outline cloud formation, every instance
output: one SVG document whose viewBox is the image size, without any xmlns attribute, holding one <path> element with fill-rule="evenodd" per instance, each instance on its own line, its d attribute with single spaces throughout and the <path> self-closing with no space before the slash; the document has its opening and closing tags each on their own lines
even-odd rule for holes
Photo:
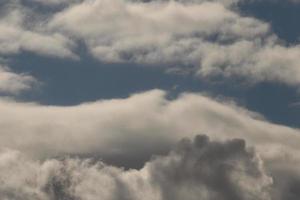
<svg viewBox="0 0 300 200">
<path fill-rule="evenodd" d="M 243 140 L 232 140 L 224 142 L 212 142 L 205 136 L 197 136 L 194 141 L 184 140 L 172 151 L 168 155 L 157 157 L 147 162 L 141 170 L 125 170 L 99 162 L 95 164 L 90 160 L 68 159 L 58 160 L 54 159 L 38 162 L 30 159 L 18 152 L 6 150 L 0 153 L 0 179 L 2 183 L 0 187 L 0 198 L 5 199 L 23 200 L 28 199 L 37 199 L 41 200 L 62 199 L 74 200 L 85 199 L 93 200 L 100 198 L 104 200 L 137 200 L 141 199 L 150 200 L 178 200 L 182 199 L 191 200 L 197 199 L 210 200 L 216 199 L 225 200 L 269 200 L 272 183 L 272 178 L 267 175 L 260 159 L 254 152 L 247 149 Z"/>
</svg>

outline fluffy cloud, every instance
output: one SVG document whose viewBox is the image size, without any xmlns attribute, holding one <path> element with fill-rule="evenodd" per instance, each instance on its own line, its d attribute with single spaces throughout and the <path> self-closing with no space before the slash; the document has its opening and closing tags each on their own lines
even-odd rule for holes
<svg viewBox="0 0 300 200">
<path fill-rule="evenodd" d="M 91 200 L 98 199 L 108 200 L 113 199 L 119 200 L 123 199 L 132 200 L 144 199 L 169 200 L 185 199 L 190 200 L 198 199 L 209 200 L 215 199 L 226 200 L 269 200 L 272 183 L 272 179 L 268 176 L 263 168 L 260 158 L 252 151 L 246 149 L 244 140 L 231 140 L 223 143 L 217 142 L 210 142 L 206 136 L 197 136 L 194 141 L 183 140 L 177 148 L 167 155 L 158 157 L 146 163 L 142 169 L 125 171 L 121 169 L 100 163 L 93 164 L 88 160 L 69 159 L 59 160 L 52 159 L 41 162 L 34 161 L 17 152 L 11 151 L 5 151 L 0 153 L 0 179 L 2 183 L 0 187 L 0 198 L 5 199 L 13 199 L 17 200 L 32 199 L 48 200 L 53 199 L 87 199 Z"/>
</svg>

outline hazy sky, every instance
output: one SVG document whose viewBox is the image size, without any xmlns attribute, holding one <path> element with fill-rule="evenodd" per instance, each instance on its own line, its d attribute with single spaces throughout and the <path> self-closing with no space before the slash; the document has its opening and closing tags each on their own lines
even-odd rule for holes
<svg viewBox="0 0 300 200">
<path fill-rule="evenodd" d="M 295 200 L 300 198 L 300 121 L 300 51 L 299 38 L 300 0 L 158 0 L 149 1 L 135 0 L 1 0 L 0 8 L 0 200 L 92 200 L 96 199 L 111 200 L 236 200 Z"/>
</svg>

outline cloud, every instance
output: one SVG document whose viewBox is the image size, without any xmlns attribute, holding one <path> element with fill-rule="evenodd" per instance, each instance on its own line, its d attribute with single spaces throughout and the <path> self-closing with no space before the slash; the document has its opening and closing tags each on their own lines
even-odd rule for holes
<svg viewBox="0 0 300 200">
<path fill-rule="evenodd" d="M 0 198 L 5 199 L 38 199 L 42 200 L 55 199 L 68 199 L 72 200 L 83 199 L 100 199 L 107 200 L 114 199 L 119 200 L 123 199 L 132 200 L 144 199 L 171 200 L 181 199 L 192 200 L 200 198 L 204 200 L 218 199 L 223 200 L 267 200 L 271 198 L 269 192 L 272 185 L 272 178 L 267 175 L 258 156 L 254 152 L 246 149 L 244 140 L 232 140 L 224 142 L 212 142 L 205 136 L 197 136 L 194 141 L 184 140 L 172 151 L 168 155 L 157 157 L 147 162 L 141 170 L 128 170 L 128 171 L 99 162 L 95 164 L 90 160 L 68 159 L 59 160 L 52 159 L 40 162 L 29 159 L 21 153 L 7 150 L 0 153 L 0 180 L 3 181 L 0 187 Z"/>
<path fill-rule="evenodd" d="M 84 0 L 30 0 L 30 1 L 43 4 L 48 6 L 61 5 L 67 5 L 75 3 L 79 3 L 83 1 Z"/>
<path fill-rule="evenodd" d="M 253 82 L 268 81 L 283 82 L 290 85 L 299 85 L 300 81 L 300 71 L 298 58 L 300 55 L 300 47 L 296 46 L 287 48 L 273 43 L 267 44 L 269 45 L 247 41 L 241 41 L 228 46 L 208 45 L 206 47 L 206 55 L 202 62 L 202 66 L 198 71 L 199 76 L 222 75 L 229 77 L 235 75 L 251 78 Z"/>
<path fill-rule="evenodd" d="M 268 31 L 268 25 L 252 18 L 241 17 L 235 13 L 218 3 L 185 4 L 173 1 L 169 2 L 130 3 L 118 0 L 109 1 L 105 0 L 97 0 L 95 1 L 87 1 L 69 8 L 55 15 L 53 19 L 50 23 L 50 27 L 61 30 L 66 34 L 73 35 L 85 39 L 88 46 L 93 54 L 102 61 L 113 62 L 123 62 L 128 61 L 149 64 L 162 64 L 179 62 L 181 64 L 195 64 L 200 61 L 200 56 L 194 55 L 201 49 L 200 45 L 211 37 L 215 37 L 222 42 L 229 40 L 250 39 L 260 36 L 264 36 Z M 184 25 L 179 29 L 178 24 Z"/>
<path fill-rule="evenodd" d="M 183 140 L 177 149 L 167 157 L 163 157 L 153 161 L 150 164 L 151 171 L 154 177 L 154 183 L 159 185 L 163 192 L 163 199 L 232 199 L 270 199 L 267 188 L 271 185 L 272 180 L 263 170 L 259 158 L 255 156 L 254 152 L 247 151 L 243 140 L 233 140 L 222 143 L 218 142 L 210 142 L 208 137 L 204 136 L 197 136 L 193 142 L 187 140 Z M 252 187 L 255 182 L 256 186 Z"/>
<path fill-rule="evenodd" d="M 5 67 L 0 65 L 0 93 L 13 94 L 17 94 L 23 91 L 31 89 L 33 85 L 37 83 L 38 81 L 33 77 L 29 75 L 25 74 L 17 74 L 13 72 L 10 71 L 8 67 Z"/>
<path fill-rule="evenodd" d="M 213 139 L 222 140 L 234 138 L 243 138 L 251 145 L 255 146 L 263 158 L 273 162 L 280 162 L 284 160 L 300 164 L 298 139 L 300 139 L 299 130 L 270 123 L 262 119 L 259 115 L 250 112 L 229 102 L 220 102 L 199 94 L 185 94 L 173 100 L 167 100 L 163 91 L 155 90 L 131 96 L 125 99 L 115 99 L 84 104 L 76 106 L 62 107 L 46 106 L 30 103 L 20 103 L 9 100 L 0 100 L 0 107 L 1 112 L 0 121 L 1 136 L 0 145 L 7 148 L 16 149 L 34 157 L 43 158 L 64 155 L 94 155 L 123 164 L 131 160 L 131 165 L 138 165 L 153 154 L 165 152 L 182 137 L 191 137 L 198 133 L 205 133 Z"/>
<path fill-rule="evenodd" d="M 261 116 L 236 105 L 232 101 L 216 100 L 200 94 L 186 93 L 176 99 L 168 100 L 165 92 L 157 89 L 122 99 L 114 99 L 67 107 L 45 106 L 32 103 L 22 103 L 1 99 L 0 104 L 1 115 L 0 120 L 0 144 L 2 148 L 13 149 L 0 154 L 0 179 L 6 180 L 5 175 L 10 175 L 8 185 L 0 186 L 0 193 L 14 199 L 34 195 L 40 199 L 47 197 L 54 199 L 59 195 L 72 199 L 77 199 L 69 194 L 78 195 L 84 199 L 102 196 L 109 199 L 114 194 L 115 198 L 139 199 L 141 194 L 150 198 L 159 199 L 156 195 L 165 199 L 175 199 L 174 195 L 181 199 L 186 195 L 191 195 L 183 199 L 194 199 L 200 195 L 209 199 L 217 198 L 220 194 L 225 199 L 270 199 L 279 200 L 283 198 L 297 199 L 300 177 L 299 130 L 270 123 Z M 117 166 L 140 167 L 155 154 L 164 155 L 183 137 L 193 137 L 199 133 L 205 133 L 211 138 L 212 142 L 206 137 L 197 136 L 194 142 L 185 139 L 166 157 L 160 156 L 150 161 L 140 170 L 124 171 L 118 168 L 86 161 L 73 159 L 56 160 L 65 156 L 100 159 Z M 245 142 L 256 149 L 246 147 Z M 267 171 L 262 170 L 262 161 Z M 270 176 L 274 180 L 272 187 Z M 19 191 L 18 194 L 9 191 Z M 126 185 L 131 182 L 129 189 Z M 116 194 L 116 187 L 120 192 Z M 14 157 L 11 161 L 10 154 Z"/>
<path fill-rule="evenodd" d="M 224 3 L 224 1 L 189 1 L 184 3 L 180 1 L 151 1 L 147 3 L 117 0 L 95 0 L 82 2 L 55 14 L 49 25 L 50 29 L 85 41 L 91 53 L 102 62 L 125 62 L 168 67 L 177 67 L 187 69 L 201 78 L 207 78 L 217 75 L 222 75 L 226 77 L 241 76 L 252 82 L 269 81 L 281 82 L 291 85 L 300 85 L 300 74 L 298 57 L 300 53 L 298 45 L 286 47 L 272 32 L 268 24 L 251 17 L 243 16 L 231 8 L 232 2 Z"/>
<path fill-rule="evenodd" d="M 269 24 L 253 17 L 244 16 L 238 9 L 235 3 L 240 2 L 233 0 L 219 0 L 211 1 L 207 0 L 175 1 L 145 1 L 106 0 L 64 1 L 53 1 L 33 0 L 31 4 L 40 3 L 46 5 L 65 5 L 58 9 L 49 9 L 46 14 L 24 5 L 18 1 L 13 1 L 5 4 L 6 11 L 0 21 L 0 54 L 8 55 L 28 51 L 47 56 L 78 59 L 79 57 L 76 53 L 76 47 L 80 46 L 78 41 L 87 47 L 88 52 L 102 62 L 113 63 L 134 63 L 149 66 L 164 67 L 168 72 L 177 69 L 190 73 L 201 79 L 208 79 L 214 76 L 235 77 L 243 77 L 246 81 L 255 83 L 265 81 L 281 82 L 294 86 L 300 86 L 300 71 L 298 58 L 300 53 L 299 45 L 286 46 L 272 31 Z"/>
<path fill-rule="evenodd" d="M 40 55 L 56 57 L 69 58 L 78 58 L 72 51 L 72 49 L 75 45 L 72 40 L 58 33 L 47 32 L 43 23 L 39 18 L 44 18 L 38 14 L 33 12 L 28 8 L 23 6 L 17 1 L 11 1 L 1 6 L 0 33 L 0 55 L 6 55 L 17 54 L 23 51 L 27 51 L 35 53 Z"/>
</svg>

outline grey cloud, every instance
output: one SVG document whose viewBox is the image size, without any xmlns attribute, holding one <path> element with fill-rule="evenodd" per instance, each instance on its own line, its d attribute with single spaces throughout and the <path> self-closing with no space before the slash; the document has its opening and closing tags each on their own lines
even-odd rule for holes
<svg viewBox="0 0 300 200">
<path fill-rule="evenodd" d="M 17 152 L 7 150 L 0 154 L 0 179 L 2 183 L 0 187 L 0 195 L 1 199 L 13 200 L 36 199 L 42 200 L 61 199 L 72 200 L 87 199 L 92 200 L 100 198 L 104 200 L 136 200 L 141 199 L 172 200 L 181 199 L 192 200 L 196 199 L 211 200 L 216 199 L 225 200 L 229 199 L 250 200 L 270 200 L 269 193 L 272 183 L 272 179 L 266 173 L 258 156 L 253 151 L 246 149 L 244 140 L 233 140 L 222 142 L 210 142 L 206 136 L 197 136 L 193 142 L 186 139 L 174 150 L 167 155 L 154 158 L 145 164 L 141 170 L 125 170 L 99 162 L 95 164 L 89 160 L 69 159 L 57 160 L 53 159 L 42 162 L 32 160 Z"/>
<path fill-rule="evenodd" d="M 272 199 L 276 200 L 280 200 L 285 199 L 294 200 L 299 199 L 300 195 L 299 190 L 300 192 L 300 176 L 299 172 L 295 170 L 290 168 L 287 164 L 280 164 L 284 166 L 276 166 L 278 167 L 272 166 L 271 170 L 272 169 L 273 169 L 271 173 L 274 174 L 274 185 Z M 297 167 L 299 167 L 298 164 Z"/>
<path fill-rule="evenodd" d="M 150 165 L 151 171 L 153 175 L 154 183 L 159 185 L 162 189 L 164 199 L 220 199 L 224 200 L 261 199 L 271 199 L 268 193 L 268 189 L 272 182 L 271 178 L 267 176 L 263 170 L 258 158 L 253 151 L 246 150 L 245 141 L 236 139 L 228 141 L 222 143 L 218 142 L 210 142 L 208 137 L 204 136 L 197 136 L 194 141 L 183 140 L 177 149 L 167 157 L 163 157 L 153 161 Z"/>
</svg>

